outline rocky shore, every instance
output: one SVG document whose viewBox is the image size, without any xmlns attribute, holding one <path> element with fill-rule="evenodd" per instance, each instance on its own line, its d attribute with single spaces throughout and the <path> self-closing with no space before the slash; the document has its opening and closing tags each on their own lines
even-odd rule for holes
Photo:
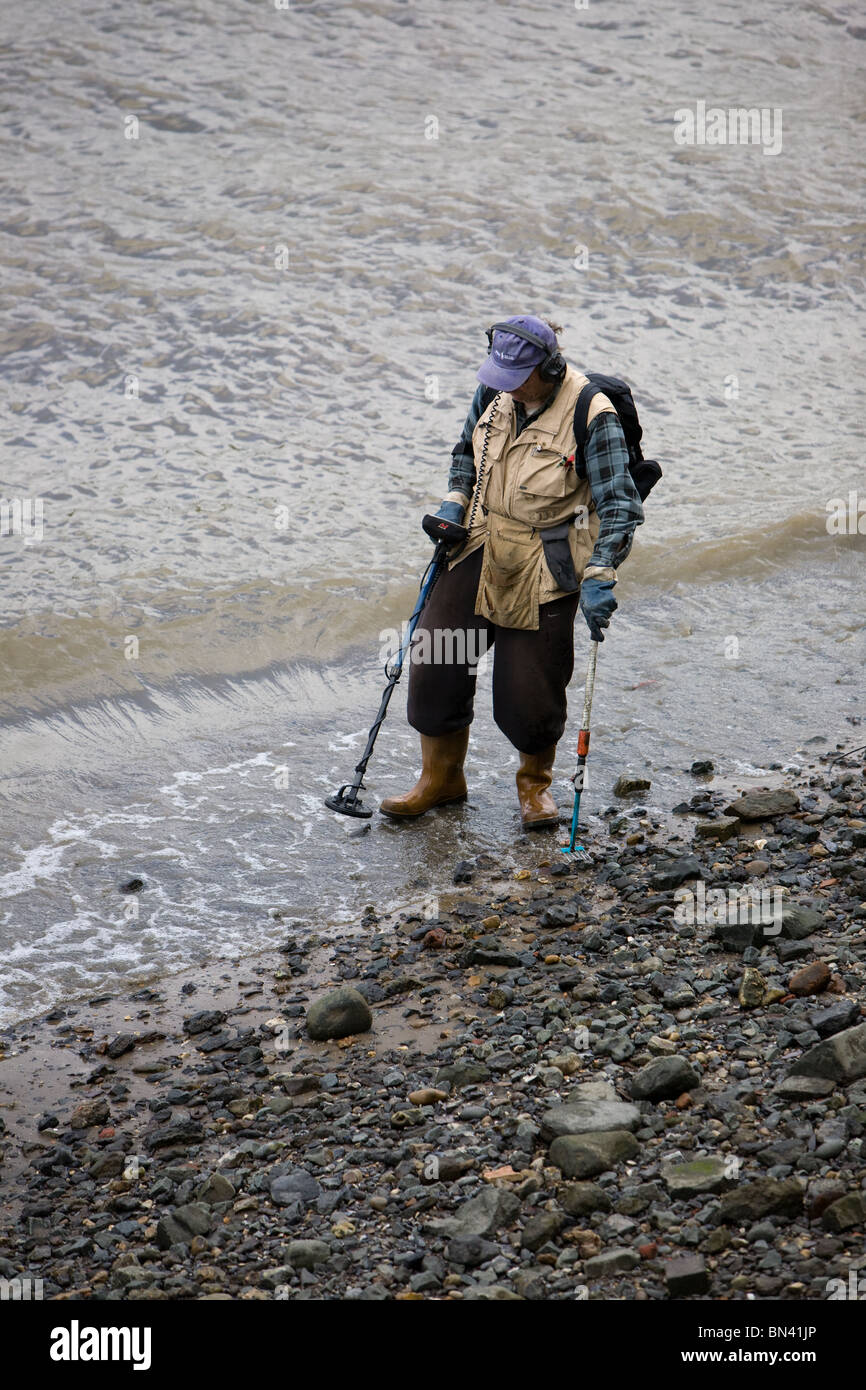
<svg viewBox="0 0 866 1390">
<path fill-rule="evenodd" d="M 0 1278 L 40 1281 L 44 1299 L 419 1299 L 815 1300 L 866 1295 L 866 783 L 862 761 L 848 758 L 740 797 L 716 790 L 706 764 L 687 773 L 673 832 L 647 800 L 646 784 L 623 781 L 583 864 L 557 852 L 563 832 L 518 839 L 511 864 L 485 856 L 454 866 L 453 889 L 412 912 L 366 908 L 355 935 L 325 942 L 289 921 L 281 955 L 236 974 L 214 972 L 127 997 L 71 1007 L 10 1031 L 2 1039 Z"/>
</svg>

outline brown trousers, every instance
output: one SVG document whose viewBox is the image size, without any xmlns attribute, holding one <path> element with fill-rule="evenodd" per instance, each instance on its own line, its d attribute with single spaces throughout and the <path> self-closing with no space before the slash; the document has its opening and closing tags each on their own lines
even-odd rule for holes
<svg viewBox="0 0 866 1390">
<path fill-rule="evenodd" d="M 577 592 L 540 605 L 538 631 L 501 627 L 474 613 L 484 546 L 453 568 L 441 573 L 424 608 L 414 636 L 410 664 L 407 715 L 409 724 L 423 735 L 437 736 L 462 729 L 473 722 L 476 674 L 472 661 L 494 646 L 492 689 L 494 721 L 518 751 L 534 755 L 561 740 L 567 718 L 567 687 L 572 676 L 574 661 L 573 631 L 579 600 Z M 436 635 L 455 630 L 466 634 L 466 660 L 438 659 L 443 654 L 454 655 L 447 638 Z M 432 656 L 430 661 L 418 662 L 414 649 L 416 642 Z"/>
</svg>

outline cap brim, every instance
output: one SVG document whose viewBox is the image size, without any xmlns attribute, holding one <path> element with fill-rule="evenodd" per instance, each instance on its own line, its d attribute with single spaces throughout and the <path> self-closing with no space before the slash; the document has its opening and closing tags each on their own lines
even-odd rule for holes
<svg viewBox="0 0 866 1390">
<path fill-rule="evenodd" d="M 482 384 L 497 390 L 507 392 L 522 385 L 532 374 L 537 364 L 533 364 L 526 368 L 507 369 L 499 366 L 493 361 L 492 357 L 488 357 L 477 372 L 477 378 Z"/>
</svg>

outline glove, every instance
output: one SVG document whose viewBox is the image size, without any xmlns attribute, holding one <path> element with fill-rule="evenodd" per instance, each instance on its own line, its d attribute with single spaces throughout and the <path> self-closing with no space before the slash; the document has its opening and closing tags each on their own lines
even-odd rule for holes
<svg viewBox="0 0 866 1390">
<path fill-rule="evenodd" d="M 610 617 L 618 606 L 617 602 L 613 595 L 614 581 L 597 578 L 588 578 L 581 583 L 579 606 L 588 624 L 592 639 L 600 642 L 604 640 L 602 629 L 609 626 Z"/>
<path fill-rule="evenodd" d="M 433 515 L 458 525 L 463 525 L 465 510 L 465 506 L 459 502 L 445 499 L 440 505 L 439 510 Z"/>
</svg>

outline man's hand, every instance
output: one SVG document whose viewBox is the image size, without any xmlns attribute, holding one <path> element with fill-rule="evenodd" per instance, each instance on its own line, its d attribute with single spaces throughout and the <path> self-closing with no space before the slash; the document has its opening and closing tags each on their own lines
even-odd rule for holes
<svg viewBox="0 0 866 1390">
<path fill-rule="evenodd" d="M 618 606 L 613 594 L 614 581 L 597 578 L 583 579 L 580 590 L 580 607 L 586 620 L 593 640 L 600 642 L 604 640 L 603 628 L 607 628 L 612 614 Z"/>
<path fill-rule="evenodd" d="M 464 525 L 465 505 L 457 501 L 445 499 L 440 505 L 439 509 L 434 515 L 445 520 L 457 525 Z"/>
</svg>

